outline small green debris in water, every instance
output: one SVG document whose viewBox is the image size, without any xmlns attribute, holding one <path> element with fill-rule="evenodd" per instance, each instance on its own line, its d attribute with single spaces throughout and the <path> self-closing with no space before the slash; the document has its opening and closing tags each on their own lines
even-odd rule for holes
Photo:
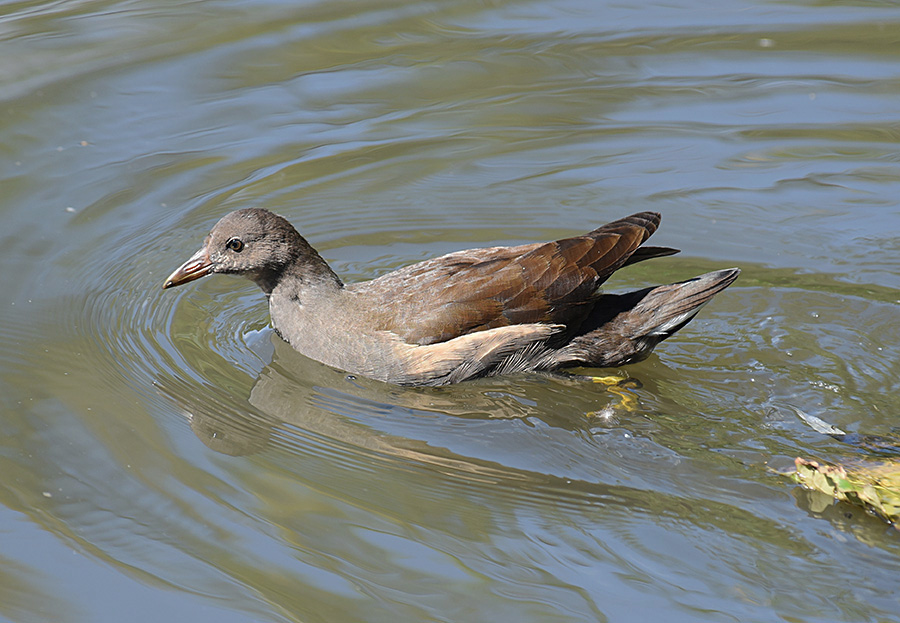
<svg viewBox="0 0 900 623">
<path fill-rule="evenodd" d="M 794 460 L 796 471 L 790 474 L 793 480 L 815 490 L 831 495 L 838 500 L 861 506 L 900 529 L 900 462 L 891 460 L 881 462 L 863 461 L 856 461 L 851 465 L 831 465 L 798 457 Z"/>
</svg>

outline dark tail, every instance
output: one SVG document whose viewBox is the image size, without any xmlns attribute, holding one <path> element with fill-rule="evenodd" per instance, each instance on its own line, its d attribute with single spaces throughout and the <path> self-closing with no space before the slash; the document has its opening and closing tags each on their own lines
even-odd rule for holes
<svg viewBox="0 0 900 623">
<path fill-rule="evenodd" d="M 576 337 L 557 352 L 557 365 L 583 365 L 601 367 L 616 366 L 639 361 L 647 357 L 655 346 L 685 326 L 714 295 L 722 291 L 738 277 L 741 270 L 734 268 L 708 273 L 683 282 L 653 287 L 620 295 L 603 294 L 595 308 L 595 312 L 582 327 L 586 332 Z"/>
<path fill-rule="evenodd" d="M 623 265 L 623 267 L 642 261 L 659 257 L 669 256 L 681 252 L 677 249 L 667 247 L 649 246 L 644 247 L 638 247 L 626 261 Z"/>
<path fill-rule="evenodd" d="M 624 312 L 627 317 L 622 319 L 632 329 L 634 337 L 649 336 L 659 336 L 658 342 L 668 338 L 688 323 L 711 298 L 736 280 L 740 273 L 740 269 L 734 268 L 708 273 L 683 282 L 653 288 L 631 309 Z"/>
</svg>

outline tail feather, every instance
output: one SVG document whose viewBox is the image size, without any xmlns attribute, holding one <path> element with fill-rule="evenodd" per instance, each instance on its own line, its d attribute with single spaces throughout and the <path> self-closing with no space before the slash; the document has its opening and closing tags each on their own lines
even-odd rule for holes
<svg viewBox="0 0 900 623">
<path fill-rule="evenodd" d="M 741 272 L 737 269 L 726 269 L 705 274 L 684 282 L 660 286 L 651 290 L 632 311 L 632 314 L 643 321 L 643 326 L 635 328 L 636 337 L 641 334 L 659 336 L 663 339 L 671 336 L 688 323 L 711 298 L 731 284 Z"/>
<path fill-rule="evenodd" d="M 668 247 L 652 246 L 643 246 L 637 248 L 629 257 L 622 266 L 627 266 L 645 260 L 677 254 L 680 250 Z"/>
<path fill-rule="evenodd" d="M 616 366 L 639 361 L 647 357 L 655 346 L 685 326 L 714 295 L 722 291 L 738 277 L 741 270 L 734 268 L 707 273 L 683 282 L 653 287 L 620 295 L 602 295 L 593 315 L 581 328 L 585 331 L 556 352 L 556 365 Z"/>
</svg>

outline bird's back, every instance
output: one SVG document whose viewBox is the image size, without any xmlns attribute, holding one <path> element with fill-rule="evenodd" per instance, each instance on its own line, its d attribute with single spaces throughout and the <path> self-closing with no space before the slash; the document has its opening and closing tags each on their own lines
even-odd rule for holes
<svg viewBox="0 0 900 623">
<path fill-rule="evenodd" d="M 380 301 L 380 309 L 371 309 L 372 315 L 378 317 L 382 329 L 396 334 L 406 343 L 422 345 L 439 343 L 472 333 L 505 326 L 540 323 L 565 326 L 569 332 L 577 332 L 579 326 L 591 313 L 598 300 L 598 289 L 614 271 L 628 263 L 677 252 L 673 249 L 650 247 L 643 254 L 638 248 L 658 227 L 661 215 L 651 212 L 642 212 L 608 224 L 583 235 L 549 242 L 510 247 L 495 247 L 460 251 L 405 267 L 371 281 L 348 287 L 370 302 Z"/>
</svg>

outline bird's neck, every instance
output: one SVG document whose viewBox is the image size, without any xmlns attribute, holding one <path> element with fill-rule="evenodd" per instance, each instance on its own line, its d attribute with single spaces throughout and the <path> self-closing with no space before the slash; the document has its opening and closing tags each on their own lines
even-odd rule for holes
<svg viewBox="0 0 900 623">
<path fill-rule="evenodd" d="M 349 369 L 348 362 L 336 357 L 333 351 L 342 352 L 347 349 L 342 348 L 349 334 L 347 328 L 350 323 L 347 314 L 347 291 L 338 277 L 320 256 L 304 255 L 302 261 L 293 262 L 284 268 L 278 279 L 265 284 L 257 280 L 267 295 L 272 326 L 281 337 L 292 345 L 294 349 L 316 360 L 344 369 Z"/>
<path fill-rule="evenodd" d="M 254 275 L 254 279 L 268 297 L 276 292 L 280 295 L 303 300 L 312 296 L 323 297 L 339 293 L 343 288 L 343 284 L 338 276 L 321 256 L 309 244 L 304 244 L 301 252 L 277 271 L 273 270 L 264 271 Z"/>
</svg>

